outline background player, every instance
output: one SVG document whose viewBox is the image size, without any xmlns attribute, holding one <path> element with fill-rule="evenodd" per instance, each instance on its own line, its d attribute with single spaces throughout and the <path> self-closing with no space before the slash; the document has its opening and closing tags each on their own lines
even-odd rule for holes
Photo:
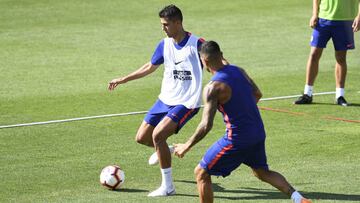
<svg viewBox="0 0 360 203">
<path fill-rule="evenodd" d="M 335 103 L 343 106 L 347 106 L 347 102 L 344 97 L 344 90 L 347 71 L 347 64 L 346 60 L 347 50 L 355 48 L 354 37 L 354 32 L 357 32 L 360 28 L 360 0 L 313 0 L 313 15 L 310 20 L 310 27 L 314 29 L 313 31 L 311 43 L 311 49 L 307 64 L 306 75 L 306 83 L 304 89 L 304 94 L 295 101 L 294 104 L 311 104 L 312 102 L 313 87 L 318 71 L 320 58 L 325 47 L 330 38 L 332 38 L 335 50 L 335 57 L 336 61 L 335 68 L 336 92 Z"/>
<path fill-rule="evenodd" d="M 217 43 L 213 41 L 208 41 L 202 45 L 200 53 L 202 62 L 213 75 L 211 80 L 204 89 L 203 98 L 205 104 L 202 119 L 195 132 L 191 138 L 184 144 L 175 144 L 175 154 L 181 158 L 212 129 L 215 114 L 217 109 L 222 113 L 226 127 L 226 134 L 210 147 L 202 159 L 199 165 L 195 168 L 195 172 L 200 201 L 204 203 L 209 203 L 213 202 L 213 193 L 212 188 L 211 175 L 227 177 L 234 170 L 243 163 L 252 168 L 253 174 L 261 180 L 270 184 L 291 197 L 295 203 L 309 203 L 310 201 L 304 198 L 296 191 L 293 188 L 282 175 L 268 168 L 265 150 L 265 132 L 262 120 L 256 104 L 262 95 L 255 83 L 248 77 L 244 70 L 232 65 L 223 65 L 221 60 L 222 54 Z"/>
<path fill-rule="evenodd" d="M 203 40 L 190 33 L 185 31 L 182 24 L 183 18 L 181 10 L 174 5 L 170 5 L 163 8 L 159 13 L 163 31 L 168 35 L 158 45 L 152 57 L 151 61 L 145 64 L 136 71 L 126 76 L 115 79 L 110 82 L 108 89 L 113 90 L 117 85 L 125 83 L 129 81 L 141 78 L 153 72 L 162 64 L 164 64 L 164 73 L 162 83 L 161 92 L 158 99 L 145 117 L 137 132 L 136 139 L 138 143 L 156 148 L 157 157 L 159 157 L 162 177 L 162 182 L 160 187 L 148 195 L 153 197 L 158 196 L 166 196 L 175 194 L 175 189 L 172 179 L 171 156 L 169 148 L 166 142 L 167 138 L 181 129 L 183 125 L 197 113 L 201 103 L 202 77 L 202 68 L 198 52 L 198 48 L 201 44 Z"/>
</svg>

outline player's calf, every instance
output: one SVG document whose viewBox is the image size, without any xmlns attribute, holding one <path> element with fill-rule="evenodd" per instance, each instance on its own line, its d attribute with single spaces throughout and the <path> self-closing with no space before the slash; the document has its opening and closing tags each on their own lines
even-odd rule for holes
<svg viewBox="0 0 360 203">
<path fill-rule="evenodd" d="M 268 183 L 282 192 L 287 195 L 290 196 L 294 203 L 311 203 L 311 201 L 305 198 L 288 183 L 284 176 L 277 172 L 265 169 L 256 169 L 252 168 L 253 172 L 256 177 L 260 180 Z"/>
<path fill-rule="evenodd" d="M 212 203 L 213 201 L 213 194 L 211 176 L 199 165 L 195 168 L 194 173 L 196 177 L 197 186 L 199 194 L 200 202 L 203 203 Z"/>
</svg>

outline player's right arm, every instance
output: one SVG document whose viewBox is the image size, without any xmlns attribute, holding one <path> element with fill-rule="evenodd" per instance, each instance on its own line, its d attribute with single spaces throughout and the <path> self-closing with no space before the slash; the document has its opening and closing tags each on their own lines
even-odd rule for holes
<svg viewBox="0 0 360 203">
<path fill-rule="evenodd" d="M 132 80 L 135 80 L 143 77 L 155 71 L 159 65 L 155 65 L 150 62 L 149 62 L 145 64 L 137 70 L 130 74 L 124 77 L 117 78 L 110 81 L 109 84 L 108 88 L 110 91 L 115 89 L 119 84 L 123 84 Z"/>
<path fill-rule="evenodd" d="M 202 119 L 197 128 L 195 132 L 189 139 L 186 143 L 182 144 L 181 143 L 177 144 L 174 144 L 175 149 L 174 152 L 175 155 L 181 158 L 196 144 L 205 137 L 212 128 L 214 119 L 217 109 L 217 107 L 219 103 L 219 99 L 221 92 L 221 90 L 215 82 L 210 82 L 204 89 L 203 93 L 204 107 L 202 118 Z"/>
<path fill-rule="evenodd" d="M 317 24 L 318 20 L 319 6 L 321 0 L 313 0 L 313 9 L 312 16 L 310 20 L 309 25 L 311 28 L 315 28 Z"/>
<path fill-rule="evenodd" d="M 145 64 L 137 70 L 130 74 L 124 77 L 116 78 L 109 82 L 109 84 L 108 88 L 110 91 L 115 89 L 117 85 L 122 84 L 123 84 L 129 81 L 138 79 L 143 77 L 155 71 L 164 61 L 163 54 L 164 44 L 164 40 L 162 40 L 158 45 L 155 50 L 151 59 L 151 61 Z"/>
</svg>

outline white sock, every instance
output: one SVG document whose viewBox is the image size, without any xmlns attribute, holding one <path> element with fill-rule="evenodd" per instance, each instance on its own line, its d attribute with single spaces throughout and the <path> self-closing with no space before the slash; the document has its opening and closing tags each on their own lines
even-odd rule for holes
<svg viewBox="0 0 360 203">
<path fill-rule="evenodd" d="M 170 167 L 171 168 L 161 169 L 162 179 L 161 187 L 168 188 L 173 188 L 172 172 L 172 168 Z"/>
<path fill-rule="evenodd" d="M 291 196 L 291 198 L 294 202 L 295 203 L 300 203 L 302 198 L 304 197 L 297 191 L 294 191 Z"/>
<path fill-rule="evenodd" d="M 312 96 L 313 92 L 313 86 L 307 85 L 306 83 L 304 90 L 304 94 L 309 95 L 307 96 Z"/>
<path fill-rule="evenodd" d="M 344 96 L 344 91 L 345 93 L 344 88 L 336 88 L 336 98 L 337 100 L 340 96 Z"/>
</svg>

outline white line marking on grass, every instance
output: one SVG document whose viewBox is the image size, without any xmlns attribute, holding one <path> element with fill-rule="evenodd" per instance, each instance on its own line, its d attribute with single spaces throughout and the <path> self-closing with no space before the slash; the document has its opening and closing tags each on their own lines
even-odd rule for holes
<svg viewBox="0 0 360 203">
<path fill-rule="evenodd" d="M 278 100 L 283 99 L 296 98 L 301 96 L 303 95 L 293 95 L 289 96 L 284 96 L 276 97 L 268 98 L 260 99 L 260 101 L 265 101 Z M 335 94 L 335 92 L 323 92 L 319 93 L 315 93 L 312 95 L 324 95 Z"/>
<path fill-rule="evenodd" d="M 119 116 L 125 116 L 130 115 L 143 114 L 149 112 L 147 111 L 139 111 L 137 112 L 122 113 L 116 114 L 112 114 L 93 116 L 84 117 L 65 119 L 59 120 L 55 120 L 40 122 L 25 123 L 21 124 L 8 125 L 0 126 L 0 129 L 8 128 L 21 127 L 38 125 L 51 124 L 56 123 L 60 123 L 76 121 L 93 119 L 102 118 L 114 117 Z"/>
<path fill-rule="evenodd" d="M 39 125 L 51 124 L 58 123 L 70 122 L 74 121 L 87 120 L 93 119 L 104 118 L 122 116 L 134 115 L 147 113 L 149 111 L 140 111 L 136 112 L 130 112 L 126 113 L 110 114 L 105 115 L 91 116 L 84 117 L 65 119 L 59 120 L 55 120 L 39 122 L 25 123 L 21 124 L 5 125 L 0 126 L 0 129 L 10 128 L 21 127 Z M 292 95 L 290 96 L 284 96 L 268 98 L 261 99 L 260 101 L 283 100 L 282 99 L 296 98 L 302 95 Z M 335 94 L 335 92 L 322 92 L 320 93 L 316 93 L 312 95 L 322 95 Z M 204 105 L 200 106 L 203 107 L 203 106 Z"/>
</svg>

